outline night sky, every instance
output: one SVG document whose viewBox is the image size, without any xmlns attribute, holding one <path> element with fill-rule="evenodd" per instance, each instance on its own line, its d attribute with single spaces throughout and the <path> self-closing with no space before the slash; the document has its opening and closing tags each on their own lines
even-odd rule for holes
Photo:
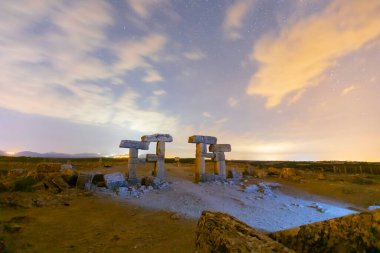
<svg viewBox="0 0 380 253">
<path fill-rule="evenodd" d="M 217 136 L 219 143 L 231 143 L 233 152 L 227 154 L 228 159 L 273 160 L 353 160 L 380 161 L 380 0 L 295 1 L 291 0 L 216 0 L 190 1 L 156 0 L 92 1 L 2 0 L 0 6 L 0 150 L 11 152 L 26 150 L 45 152 L 120 154 L 128 151 L 117 147 L 121 139 L 139 139 L 144 134 L 170 133 L 175 141 L 167 145 L 168 156 L 192 157 L 196 146 L 187 143 L 187 137 L 196 134 Z"/>
</svg>

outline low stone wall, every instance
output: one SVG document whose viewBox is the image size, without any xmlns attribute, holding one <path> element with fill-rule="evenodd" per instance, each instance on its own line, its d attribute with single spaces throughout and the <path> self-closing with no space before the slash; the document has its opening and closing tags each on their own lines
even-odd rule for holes
<svg viewBox="0 0 380 253">
<path fill-rule="evenodd" d="M 380 208 L 371 212 L 366 212 L 342 217 L 310 224 L 287 230 L 277 232 L 269 234 L 270 237 L 275 240 L 280 242 L 288 247 L 293 249 L 298 252 L 380 252 Z"/>
<path fill-rule="evenodd" d="M 380 252 L 380 209 L 372 211 L 341 217 L 272 233 L 268 235 L 262 233 L 252 228 L 246 224 L 227 214 L 219 212 L 204 211 L 198 222 L 196 233 L 196 253 L 217 252 L 314 252 L 340 252 L 344 253 L 349 252 Z"/>
<path fill-rule="evenodd" d="M 294 252 L 283 245 L 275 241 L 264 234 L 252 228 L 246 224 L 231 216 L 225 213 L 204 211 L 198 222 L 196 233 L 196 252 L 201 253 L 212 252 L 210 253 L 229 252 L 241 252 L 239 253 L 248 252 Z"/>
</svg>

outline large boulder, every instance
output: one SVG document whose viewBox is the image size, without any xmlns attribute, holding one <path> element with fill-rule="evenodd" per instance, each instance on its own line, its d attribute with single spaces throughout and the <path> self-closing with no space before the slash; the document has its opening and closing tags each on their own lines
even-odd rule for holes
<svg viewBox="0 0 380 253">
<path fill-rule="evenodd" d="M 125 178 L 123 174 L 119 172 L 114 172 L 116 173 L 105 174 L 104 177 L 105 184 L 108 189 L 110 189 L 114 190 L 120 187 L 128 185 L 127 184 Z"/>
<path fill-rule="evenodd" d="M 229 253 L 237 252 L 241 253 L 248 252 L 294 252 L 281 244 L 268 237 L 268 236 L 256 230 L 235 218 L 225 213 L 217 212 L 203 211 L 201 217 L 198 222 L 196 232 L 196 253 L 223 252 L 231 252 Z"/>
</svg>

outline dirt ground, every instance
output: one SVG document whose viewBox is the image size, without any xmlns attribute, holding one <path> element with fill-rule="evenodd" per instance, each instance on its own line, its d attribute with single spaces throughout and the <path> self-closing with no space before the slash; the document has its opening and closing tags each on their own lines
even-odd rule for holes
<svg viewBox="0 0 380 253">
<path fill-rule="evenodd" d="M 369 206 L 380 202 L 380 179 L 375 176 L 332 175 L 326 174 L 326 179 L 318 180 L 315 173 L 304 173 L 302 180 L 296 182 L 278 177 L 253 178 L 249 177 L 242 183 L 248 185 L 263 182 L 277 182 L 281 184 L 280 188 L 272 189 L 269 194 L 257 192 L 249 193 L 242 191 L 242 187 L 239 183 L 234 185 L 214 183 L 193 184 L 193 164 L 183 164 L 178 167 L 174 164 L 167 164 L 168 179 L 170 188 L 148 192 L 139 198 L 123 198 L 112 193 L 108 194 L 97 193 L 87 194 L 71 194 L 63 204 L 49 206 L 25 208 L 1 207 L 0 214 L 0 222 L 3 226 L 0 232 L 0 239 L 5 247 L 0 252 L 194 252 L 195 229 L 198 217 L 204 209 L 227 212 L 263 231 L 273 231 L 303 224 L 345 215 L 356 210 L 364 210 Z M 152 169 L 152 164 L 143 164 L 138 167 L 138 177 L 149 175 Z M 106 172 L 119 171 L 126 172 L 126 164 L 96 170 Z M 316 203 L 324 207 L 327 212 L 321 212 L 312 207 Z M 234 165 L 236 170 L 242 171 L 244 166 Z M 1 193 L 0 198 L 9 197 L 9 193 Z M 207 170 L 212 170 L 209 164 Z"/>
</svg>

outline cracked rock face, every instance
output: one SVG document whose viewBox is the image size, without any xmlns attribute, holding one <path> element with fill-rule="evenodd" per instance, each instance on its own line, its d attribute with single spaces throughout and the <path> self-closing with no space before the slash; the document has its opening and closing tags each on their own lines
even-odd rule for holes
<svg viewBox="0 0 380 253">
<path fill-rule="evenodd" d="M 380 209 L 374 211 L 361 213 L 310 224 L 287 230 L 276 232 L 269 235 L 270 237 L 299 252 L 380 252 Z"/>
<path fill-rule="evenodd" d="M 292 250 L 277 242 L 270 238 L 266 235 L 252 228 L 235 218 L 225 213 L 217 212 L 204 211 L 198 222 L 196 233 L 196 252 L 200 253 L 213 252 L 293 252 Z"/>
</svg>

